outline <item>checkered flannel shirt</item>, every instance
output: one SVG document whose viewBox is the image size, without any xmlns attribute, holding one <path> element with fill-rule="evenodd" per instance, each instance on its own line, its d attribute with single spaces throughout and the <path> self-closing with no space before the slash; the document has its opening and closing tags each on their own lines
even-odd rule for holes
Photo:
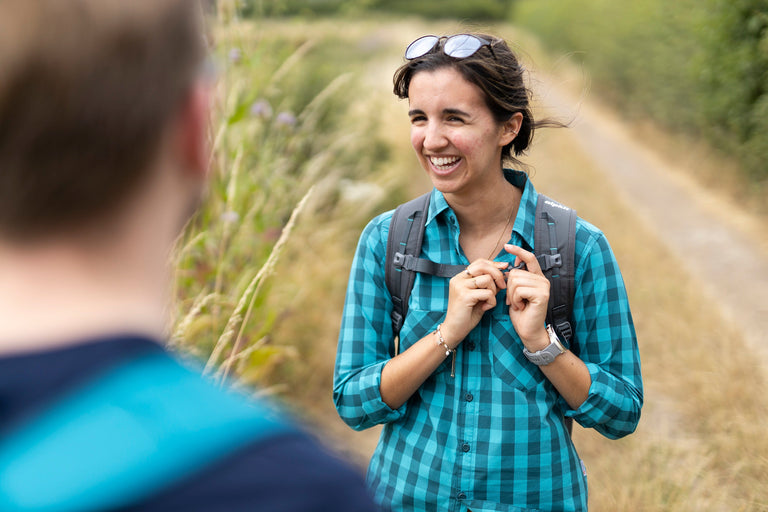
<svg viewBox="0 0 768 512">
<path fill-rule="evenodd" d="M 500 291 L 496 308 L 487 312 L 457 349 L 455 378 L 450 376 L 450 356 L 403 406 L 394 411 L 381 400 L 380 379 L 382 368 L 393 355 L 393 337 L 390 316 L 392 305 L 385 283 L 385 254 L 391 211 L 372 220 L 362 233 L 351 271 L 338 346 L 334 383 L 334 399 L 340 418 L 357 431 L 379 424 L 385 424 L 368 472 L 368 483 L 385 510 L 516 511 L 526 509 L 549 510 L 587 510 L 587 475 L 563 422 L 569 416 L 585 428 L 594 428 L 609 438 L 618 438 L 633 432 L 639 420 L 643 397 L 638 347 L 626 291 L 615 257 L 604 235 L 598 229 L 579 218 L 576 230 L 576 282 L 572 316 L 574 333 L 570 348 L 588 367 L 592 379 L 587 400 L 576 410 L 571 409 L 538 368 L 523 356 L 523 347 L 506 311 L 504 290 Z M 401 336 L 401 351 L 433 331 L 444 318 L 448 301 L 448 279 L 417 274 Z M 465 265 L 469 263 L 460 248 L 458 220 L 441 193 L 433 189 L 421 256 L 436 262 Z M 524 191 L 510 242 L 532 251 L 537 193 L 524 173 L 506 170 L 506 178 Z M 495 260 L 513 262 L 514 257 L 502 250 Z"/>
</svg>

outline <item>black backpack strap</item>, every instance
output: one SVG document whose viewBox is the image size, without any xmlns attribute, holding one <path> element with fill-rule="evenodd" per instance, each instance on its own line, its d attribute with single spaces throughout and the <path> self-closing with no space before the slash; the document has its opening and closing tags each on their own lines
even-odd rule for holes
<svg viewBox="0 0 768 512">
<path fill-rule="evenodd" d="M 554 327 L 560 338 L 566 342 L 566 346 L 570 345 L 573 332 L 570 321 L 574 292 L 575 260 L 575 228 L 577 215 L 575 211 L 539 193 L 537 204 L 534 234 L 534 250 L 543 272 L 551 283 L 549 303 L 546 321 Z M 564 423 L 570 435 L 572 433 L 573 418 L 565 418 Z"/>
<path fill-rule="evenodd" d="M 427 193 L 395 208 L 390 224 L 387 246 L 385 270 L 385 281 L 393 303 L 391 317 L 393 333 L 395 338 L 395 356 L 399 351 L 399 335 L 408 308 L 408 304 L 416 272 L 451 278 L 466 268 L 462 265 L 450 265 L 437 263 L 420 257 L 427 215 L 431 193 Z"/>
<path fill-rule="evenodd" d="M 539 193 L 536 211 L 534 249 L 544 274 L 549 280 L 551 284 L 547 322 L 553 326 L 562 340 L 569 344 L 573 333 L 570 321 L 574 290 L 575 260 L 575 228 L 577 215 L 575 211 Z"/>
<path fill-rule="evenodd" d="M 402 263 L 405 259 L 405 255 L 416 256 L 420 253 L 425 227 L 425 219 L 427 214 L 430 198 L 429 192 L 406 203 L 400 205 L 395 209 L 390 225 L 387 243 L 385 271 L 385 281 L 393 302 L 393 309 L 391 315 L 392 327 L 395 340 L 395 356 L 398 352 L 399 335 L 405 316 L 411 291 L 415 278 L 415 271 L 402 268 Z M 396 261 L 401 263 L 396 267 Z"/>
</svg>

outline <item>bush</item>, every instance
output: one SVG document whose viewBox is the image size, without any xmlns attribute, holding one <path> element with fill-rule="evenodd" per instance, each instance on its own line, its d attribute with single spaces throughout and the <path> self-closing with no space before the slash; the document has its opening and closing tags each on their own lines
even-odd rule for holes
<svg viewBox="0 0 768 512">
<path fill-rule="evenodd" d="M 538 33 L 550 49 L 571 52 L 593 73 L 595 86 L 630 116 L 649 117 L 675 130 L 707 138 L 715 147 L 729 152 L 737 158 L 749 179 L 756 183 L 768 181 L 768 142 L 764 135 L 768 127 L 768 0 L 680 0 L 673 2 L 658 0 L 638 0 L 634 2 L 614 2 L 607 0 L 551 0 L 547 2 L 519 0 L 513 12 L 514 20 Z"/>
<path fill-rule="evenodd" d="M 373 11 L 385 11 L 389 13 L 423 16 L 433 18 L 451 18 L 485 20 L 494 20 L 505 19 L 508 15 L 512 0 L 476 0 L 472 1 L 460 0 L 424 0 L 415 2 L 411 0 L 243 0 L 243 13 L 247 16 L 257 15 L 264 16 L 307 16 L 349 14 L 358 14 Z"/>
</svg>

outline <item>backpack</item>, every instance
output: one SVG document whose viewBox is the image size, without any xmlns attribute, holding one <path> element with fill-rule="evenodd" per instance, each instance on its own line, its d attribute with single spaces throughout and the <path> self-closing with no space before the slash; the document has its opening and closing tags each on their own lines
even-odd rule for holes
<svg viewBox="0 0 768 512">
<path fill-rule="evenodd" d="M 293 430 L 271 408 L 263 404 L 247 402 L 239 396 L 219 389 L 165 354 L 152 354 L 118 365 L 66 394 L 0 441 L 0 510 L 51 512 L 110 510 L 134 506 L 155 493 L 169 488 L 198 470 L 207 467 L 248 444 Z M 59 470 L 52 476 L 51 467 Z"/>
<path fill-rule="evenodd" d="M 573 333 L 570 321 L 574 290 L 575 265 L 574 261 L 576 212 L 569 208 L 539 193 L 536 210 L 534 233 L 534 252 L 544 274 L 551 282 L 549 304 L 546 321 L 553 326 L 560 338 L 568 346 Z M 395 356 L 399 351 L 399 335 L 408 307 L 408 303 L 416 272 L 450 278 L 465 270 L 466 266 L 442 264 L 420 257 L 431 192 L 427 193 L 397 207 L 391 219 L 387 243 L 385 270 L 385 281 L 393 302 L 391 317 L 395 347 Z"/>
<path fill-rule="evenodd" d="M 550 282 L 550 294 L 546 322 L 551 324 L 567 348 L 573 335 L 570 319 L 574 293 L 575 259 L 575 227 L 577 216 L 576 211 L 557 202 L 542 194 L 538 194 L 534 230 L 534 252 L 544 274 Z M 409 299 L 417 272 L 449 278 L 465 270 L 466 266 L 442 264 L 420 257 L 431 191 L 397 207 L 391 219 L 387 243 L 385 269 L 385 281 L 393 302 L 391 317 L 394 339 L 394 356 L 399 353 L 399 334 L 407 312 Z M 573 418 L 563 418 L 566 429 L 572 434 Z"/>
</svg>

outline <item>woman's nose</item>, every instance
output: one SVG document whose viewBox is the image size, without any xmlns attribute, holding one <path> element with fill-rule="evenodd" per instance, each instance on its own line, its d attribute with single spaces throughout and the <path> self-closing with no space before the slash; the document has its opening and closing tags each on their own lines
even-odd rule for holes
<svg viewBox="0 0 768 512">
<path fill-rule="evenodd" d="M 430 150 L 438 149 L 444 147 L 447 143 L 447 139 L 444 132 L 438 123 L 431 123 L 426 127 L 424 135 L 424 141 L 423 145 L 425 149 Z"/>
</svg>

